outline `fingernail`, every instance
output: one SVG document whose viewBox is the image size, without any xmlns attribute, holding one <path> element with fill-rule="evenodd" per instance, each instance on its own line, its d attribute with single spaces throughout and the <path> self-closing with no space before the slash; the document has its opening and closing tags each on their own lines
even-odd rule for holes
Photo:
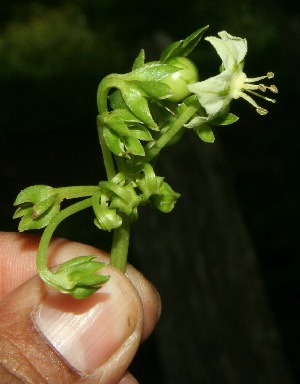
<svg viewBox="0 0 300 384">
<path fill-rule="evenodd" d="M 137 301 L 127 282 L 116 273 L 110 273 L 111 278 L 101 289 L 88 298 L 81 300 L 74 299 L 68 295 L 64 295 L 56 292 L 48 295 L 44 298 L 34 316 L 35 325 L 52 345 L 74 369 L 82 373 L 88 373 L 97 369 L 117 351 L 133 332 L 137 323 Z"/>
</svg>

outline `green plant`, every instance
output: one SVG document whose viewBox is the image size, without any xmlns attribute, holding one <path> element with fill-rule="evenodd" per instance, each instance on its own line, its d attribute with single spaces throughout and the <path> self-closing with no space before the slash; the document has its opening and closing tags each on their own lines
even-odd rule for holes
<svg viewBox="0 0 300 384">
<path fill-rule="evenodd" d="M 57 226 L 67 217 L 87 208 L 92 208 L 95 215 L 94 223 L 101 230 L 114 231 L 110 259 L 110 264 L 124 272 L 126 268 L 131 223 L 138 219 L 138 206 L 148 205 L 166 213 L 172 210 L 179 196 L 161 176 L 155 175 L 154 164 L 158 155 L 163 148 L 178 141 L 186 129 L 192 129 L 201 140 L 211 143 L 214 141 L 213 127 L 235 123 L 238 118 L 228 110 L 232 99 L 243 98 L 255 107 L 257 112 L 262 115 L 266 114 L 267 110 L 259 106 L 250 95 L 253 94 L 272 102 L 276 101 L 260 95 L 256 91 L 277 93 L 277 88 L 273 85 L 268 87 L 262 84 L 255 84 L 263 78 L 273 78 L 273 73 L 250 79 L 243 71 L 244 59 L 247 52 L 247 40 L 232 36 L 224 31 L 219 33 L 219 37 L 207 37 L 206 40 L 212 44 L 221 58 L 222 62 L 219 74 L 206 80 L 198 82 L 197 67 L 187 57 L 198 44 L 207 27 L 198 30 L 184 40 L 177 41 L 168 46 L 162 53 L 159 61 L 145 63 L 145 54 L 142 49 L 134 63 L 131 72 L 124 74 L 111 74 L 104 78 L 99 85 L 97 96 L 98 111 L 97 125 L 107 178 L 95 186 L 77 186 L 58 188 L 42 185 L 33 186 L 21 191 L 15 202 L 17 208 L 14 218 L 20 218 L 19 231 L 44 228 L 37 255 L 37 265 L 40 276 L 47 283 L 65 293 L 69 293 L 76 298 L 84 298 L 94 292 L 110 278 L 96 273 L 104 265 L 91 256 L 82 256 L 69 260 L 53 271 L 47 267 L 47 249 L 52 236 Z M 63 200 L 76 198 L 80 200 L 62 209 L 61 204 Z"/>
</svg>

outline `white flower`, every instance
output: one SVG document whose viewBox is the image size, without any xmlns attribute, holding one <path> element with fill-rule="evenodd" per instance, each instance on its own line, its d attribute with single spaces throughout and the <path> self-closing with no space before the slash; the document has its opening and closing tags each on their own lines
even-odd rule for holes
<svg viewBox="0 0 300 384">
<path fill-rule="evenodd" d="M 263 84 L 253 84 L 265 78 L 271 79 L 275 76 L 272 72 L 268 72 L 267 75 L 253 78 L 248 78 L 243 71 L 244 60 L 247 52 L 247 43 L 246 39 L 232 36 L 225 31 L 217 33 L 221 38 L 211 36 L 206 38 L 215 48 L 222 61 L 222 67 L 223 71 L 218 75 L 203 81 L 188 85 L 189 91 L 197 95 L 200 103 L 205 109 L 208 115 L 214 115 L 220 113 L 225 110 L 233 99 L 243 98 L 255 107 L 257 112 L 262 115 L 267 114 L 267 110 L 259 106 L 249 94 L 250 93 L 274 103 L 275 100 L 263 96 L 254 90 L 258 90 L 264 93 L 267 89 L 276 94 L 278 91 L 275 85 L 267 86 Z"/>
</svg>

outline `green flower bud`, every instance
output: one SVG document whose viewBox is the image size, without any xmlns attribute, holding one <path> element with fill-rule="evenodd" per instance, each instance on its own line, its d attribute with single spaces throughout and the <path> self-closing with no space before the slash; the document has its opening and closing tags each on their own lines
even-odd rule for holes
<svg viewBox="0 0 300 384">
<path fill-rule="evenodd" d="M 172 91 L 172 96 L 168 97 L 168 100 L 178 102 L 182 100 L 188 96 L 190 92 L 187 85 L 192 84 L 197 82 L 199 78 L 197 69 L 195 65 L 192 61 L 185 57 L 177 56 L 179 57 L 173 57 L 167 60 L 165 63 L 171 66 L 179 68 L 180 70 L 162 79 L 161 82 L 168 85 Z"/>
</svg>

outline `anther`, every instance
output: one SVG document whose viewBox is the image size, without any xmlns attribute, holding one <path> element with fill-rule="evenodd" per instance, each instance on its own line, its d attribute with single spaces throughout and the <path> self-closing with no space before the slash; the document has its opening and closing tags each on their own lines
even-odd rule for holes
<svg viewBox="0 0 300 384">
<path fill-rule="evenodd" d="M 264 84 L 259 84 L 258 87 L 259 90 L 263 92 L 265 92 L 267 88 Z"/>
<path fill-rule="evenodd" d="M 269 88 L 271 92 L 276 93 L 278 93 L 278 90 L 276 86 L 275 85 L 271 85 Z"/>
<path fill-rule="evenodd" d="M 256 109 L 257 113 L 259 113 L 261 115 L 265 115 L 269 112 L 267 110 L 261 107 L 259 107 Z"/>
<path fill-rule="evenodd" d="M 267 75 L 268 79 L 270 79 L 274 77 L 274 73 L 272 72 L 268 72 Z"/>
</svg>

